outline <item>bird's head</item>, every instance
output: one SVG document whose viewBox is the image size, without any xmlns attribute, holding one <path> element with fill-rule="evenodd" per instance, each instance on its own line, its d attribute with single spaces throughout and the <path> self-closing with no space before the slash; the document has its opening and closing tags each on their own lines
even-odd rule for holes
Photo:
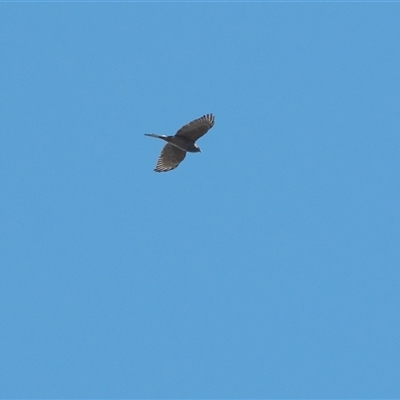
<svg viewBox="0 0 400 400">
<path fill-rule="evenodd" d="M 198 145 L 194 143 L 192 144 L 188 147 L 188 151 L 191 152 L 201 152 L 201 150 L 198 146 Z"/>
</svg>

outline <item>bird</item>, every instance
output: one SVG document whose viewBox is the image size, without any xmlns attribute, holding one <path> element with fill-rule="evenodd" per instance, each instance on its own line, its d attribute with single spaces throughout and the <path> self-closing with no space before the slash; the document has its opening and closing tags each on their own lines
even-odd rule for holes
<svg viewBox="0 0 400 400">
<path fill-rule="evenodd" d="M 155 168 L 154 171 L 159 172 L 167 172 L 176 168 L 184 160 L 187 152 L 196 153 L 201 151 L 195 141 L 204 135 L 213 127 L 215 119 L 214 114 L 206 114 L 201 117 L 194 120 L 179 129 L 174 136 L 151 134 L 144 134 L 147 136 L 162 139 L 168 143 L 162 149 Z"/>
</svg>

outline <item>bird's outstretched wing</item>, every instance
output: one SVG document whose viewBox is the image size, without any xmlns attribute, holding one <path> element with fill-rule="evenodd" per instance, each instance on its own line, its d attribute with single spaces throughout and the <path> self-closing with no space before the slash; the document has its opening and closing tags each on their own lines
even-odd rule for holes
<svg viewBox="0 0 400 400">
<path fill-rule="evenodd" d="M 177 167 L 184 159 L 186 155 L 185 151 L 173 145 L 168 143 L 163 148 L 158 159 L 156 167 L 153 171 L 160 172 L 166 172 L 171 170 Z"/>
<path fill-rule="evenodd" d="M 207 114 L 194 120 L 181 128 L 177 132 L 175 136 L 182 137 L 194 142 L 205 134 L 206 134 L 209 129 L 213 127 L 215 117 L 211 114 Z"/>
</svg>

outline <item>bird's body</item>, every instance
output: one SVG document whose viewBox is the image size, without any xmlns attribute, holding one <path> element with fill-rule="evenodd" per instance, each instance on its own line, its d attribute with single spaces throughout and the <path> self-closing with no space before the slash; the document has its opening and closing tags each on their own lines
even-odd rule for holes
<svg viewBox="0 0 400 400">
<path fill-rule="evenodd" d="M 215 117 L 211 114 L 208 114 L 193 121 L 179 129 L 174 136 L 151 134 L 144 134 L 147 136 L 158 138 L 168 142 L 163 148 L 159 157 L 155 170 L 157 172 L 167 172 L 177 167 L 183 160 L 186 156 L 186 152 L 193 152 L 191 153 L 201 152 L 200 148 L 196 145 L 196 140 L 205 134 L 214 124 Z"/>
<path fill-rule="evenodd" d="M 151 134 L 144 134 L 147 136 L 152 137 L 159 138 L 167 142 L 184 151 L 191 152 L 199 152 L 200 150 L 197 146 L 197 145 L 186 139 L 182 137 Z"/>
</svg>

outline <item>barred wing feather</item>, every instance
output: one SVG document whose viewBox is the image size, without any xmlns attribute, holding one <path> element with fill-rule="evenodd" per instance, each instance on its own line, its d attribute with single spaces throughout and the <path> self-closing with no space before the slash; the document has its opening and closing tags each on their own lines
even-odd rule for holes
<svg viewBox="0 0 400 400">
<path fill-rule="evenodd" d="M 213 127 L 214 123 L 214 114 L 206 114 L 199 118 L 194 120 L 191 122 L 185 125 L 180 129 L 177 132 L 175 136 L 183 137 L 189 140 L 194 142 L 208 132 L 209 129 Z"/>
<path fill-rule="evenodd" d="M 176 168 L 184 159 L 186 155 L 185 151 L 169 143 L 164 146 L 158 159 L 156 167 L 153 171 L 160 172 L 166 172 Z"/>
</svg>

